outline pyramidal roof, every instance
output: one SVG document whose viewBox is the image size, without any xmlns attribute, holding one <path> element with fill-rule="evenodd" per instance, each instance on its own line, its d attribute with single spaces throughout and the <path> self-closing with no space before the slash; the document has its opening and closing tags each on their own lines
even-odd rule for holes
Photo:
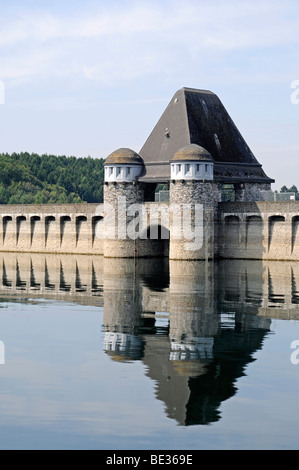
<svg viewBox="0 0 299 470">
<path fill-rule="evenodd" d="M 146 173 L 140 180 L 151 182 L 167 182 L 170 178 L 170 166 L 169 162 L 177 151 L 190 144 L 196 144 L 207 150 L 214 160 L 214 179 L 225 183 L 248 182 L 270 183 L 274 181 L 267 176 L 235 125 L 218 97 L 212 91 L 183 88 L 176 92 L 139 153 L 145 162 Z"/>
</svg>

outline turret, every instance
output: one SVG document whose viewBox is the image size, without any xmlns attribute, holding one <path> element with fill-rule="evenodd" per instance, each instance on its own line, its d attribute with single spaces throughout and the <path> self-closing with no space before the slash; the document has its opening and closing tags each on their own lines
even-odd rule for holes
<svg viewBox="0 0 299 470">
<path fill-rule="evenodd" d="M 204 148 L 196 144 L 190 144 L 176 151 L 170 162 L 170 206 L 172 209 L 172 217 L 170 235 L 170 259 L 213 259 L 215 254 L 214 237 L 214 227 L 218 204 L 220 200 L 220 185 L 213 180 L 214 161 L 210 153 Z"/>
<path fill-rule="evenodd" d="M 104 209 L 105 213 L 104 224 L 104 257 L 126 258 L 135 257 L 137 245 L 135 239 L 128 232 L 128 227 L 133 217 L 127 215 L 127 209 L 134 204 L 140 204 L 144 202 L 144 184 L 138 182 L 138 178 L 144 173 L 144 166 L 142 158 L 133 150 L 126 148 L 122 148 L 115 151 L 108 156 L 104 164 L 105 172 L 104 199 Z"/>
<path fill-rule="evenodd" d="M 170 162 L 171 172 L 170 180 L 186 180 L 209 181 L 213 180 L 214 162 L 212 156 L 207 150 L 200 146 L 195 144 L 191 144 L 177 151 Z"/>
<path fill-rule="evenodd" d="M 110 182 L 125 182 L 130 183 L 134 181 L 142 175 L 144 168 L 144 164 L 142 158 L 137 153 L 130 149 L 126 148 L 120 148 L 109 155 L 106 160 L 104 164 L 105 170 L 105 182 L 109 183 Z"/>
</svg>

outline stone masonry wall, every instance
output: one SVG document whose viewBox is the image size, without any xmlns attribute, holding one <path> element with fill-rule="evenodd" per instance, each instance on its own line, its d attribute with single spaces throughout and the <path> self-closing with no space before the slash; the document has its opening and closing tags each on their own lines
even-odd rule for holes
<svg viewBox="0 0 299 470">
<path fill-rule="evenodd" d="M 170 187 L 170 205 L 177 205 L 181 208 L 178 211 L 183 219 L 186 205 L 190 207 L 192 212 L 191 219 L 191 230 L 194 234 L 194 239 L 188 239 L 185 229 L 186 229 L 185 222 L 181 225 L 182 231 L 179 237 L 175 236 L 173 228 L 175 224 L 175 219 L 173 218 L 171 225 L 170 259 L 213 259 L 217 253 L 217 242 L 215 245 L 215 218 L 217 218 L 217 208 L 221 197 L 220 186 L 216 183 L 212 182 L 192 181 L 182 181 L 171 182 Z"/>
<path fill-rule="evenodd" d="M 269 184 L 263 183 L 265 184 L 257 183 L 244 183 L 242 188 L 238 187 L 235 188 L 235 200 L 238 201 L 263 201 L 264 197 L 263 192 L 266 191 L 270 191 L 271 189 L 271 185 Z"/>
<path fill-rule="evenodd" d="M 183 190 L 177 182 L 171 193 L 178 196 L 170 203 L 142 203 L 140 207 L 145 215 L 145 228 L 135 227 L 138 233 L 135 241 L 128 238 L 121 240 L 109 240 L 110 257 L 158 257 L 170 255 L 170 259 L 199 259 L 195 250 L 186 250 L 185 240 L 173 240 L 172 233 L 173 201 L 188 203 L 197 190 L 198 201 L 204 201 L 204 223 L 206 228 L 204 241 L 205 250 L 203 254 L 206 258 L 218 257 L 227 258 L 278 260 L 299 260 L 299 202 L 293 201 L 265 202 L 267 201 L 218 203 L 217 192 L 213 188 L 213 183 L 204 183 L 205 191 L 201 193 L 202 187 L 196 187 L 185 184 Z M 54 204 L 50 205 L 0 205 L 0 252 L 32 252 L 49 253 L 104 254 L 104 246 L 107 240 L 104 230 L 104 205 L 92 204 Z M 131 187 L 131 202 L 142 201 L 142 188 Z M 112 201 L 115 196 L 113 188 L 110 194 Z M 133 196 L 137 190 L 137 199 Z M 131 214 L 132 224 L 135 219 Z"/>
<path fill-rule="evenodd" d="M 25 252 L 64 253 L 103 254 L 103 234 L 102 230 L 103 220 L 103 205 L 99 204 L 47 204 L 43 205 L 0 205 L 0 251 Z"/>
<path fill-rule="evenodd" d="M 257 259 L 278 260 L 299 260 L 299 202 L 295 201 L 271 202 L 260 201 L 256 202 L 246 202 L 224 203 L 219 204 L 218 231 L 218 244 L 219 256 L 223 258 Z"/>
</svg>

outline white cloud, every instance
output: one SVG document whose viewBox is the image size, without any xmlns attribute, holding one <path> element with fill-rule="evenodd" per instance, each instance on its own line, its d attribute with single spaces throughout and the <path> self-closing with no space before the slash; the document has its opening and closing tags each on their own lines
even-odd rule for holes
<svg viewBox="0 0 299 470">
<path fill-rule="evenodd" d="M 125 80 L 162 72 L 174 74 L 189 62 L 189 67 L 209 63 L 213 55 L 251 48 L 272 47 L 278 45 L 294 44 L 298 42 L 298 18 L 291 15 L 293 2 L 264 1 L 242 2 L 229 1 L 199 2 L 187 0 L 183 2 L 171 1 L 163 2 L 133 1 L 118 5 L 118 9 L 110 3 L 100 9 L 91 11 L 86 9 L 68 16 L 64 13 L 38 12 L 34 11 L 20 14 L 18 18 L 10 21 L 3 19 L 0 23 L 0 49 L 2 53 L 2 62 L 0 66 L 0 78 L 8 80 L 17 78 L 26 80 L 43 76 L 80 76 L 87 79 L 108 82 L 112 80 Z"/>
</svg>

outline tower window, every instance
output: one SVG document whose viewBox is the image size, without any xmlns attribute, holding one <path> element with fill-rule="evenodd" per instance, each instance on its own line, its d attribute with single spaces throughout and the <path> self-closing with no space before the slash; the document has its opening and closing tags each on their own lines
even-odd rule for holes
<svg viewBox="0 0 299 470">
<path fill-rule="evenodd" d="M 116 176 L 119 176 L 121 171 L 121 169 L 122 168 L 118 167 L 116 169 Z"/>
<path fill-rule="evenodd" d="M 196 171 L 199 172 L 200 170 L 200 164 L 196 164 Z"/>
<path fill-rule="evenodd" d="M 208 170 L 208 164 L 205 164 L 205 171 L 207 174 Z"/>
<path fill-rule="evenodd" d="M 111 167 L 109 167 L 109 176 L 112 176 L 113 172 L 113 168 Z"/>
<path fill-rule="evenodd" d="M 127 169 L 127 175 L 130 175 L 131 173 L 131 169 L 129 166 Z"/>
<path fill-rule="evenodd" d="M 190 168 L 190 164 L 185 164 L 185 174 L 189 172 Z"/>
</svg>

